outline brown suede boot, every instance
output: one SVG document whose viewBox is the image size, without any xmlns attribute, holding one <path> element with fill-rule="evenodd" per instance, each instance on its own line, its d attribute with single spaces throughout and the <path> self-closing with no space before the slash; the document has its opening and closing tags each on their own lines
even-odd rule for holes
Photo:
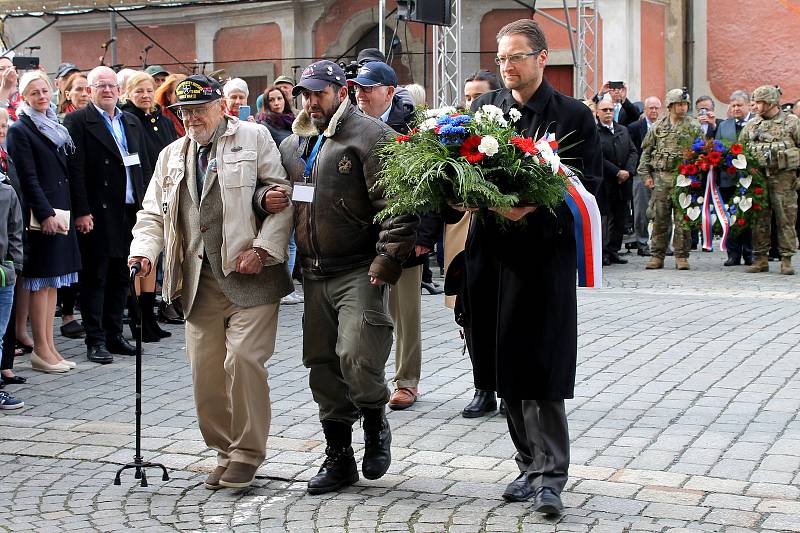
<svg viewBox="0 0 800 533">
<path fill-rule="evenodd" d="M 646 264 L 645 269 L 662 269 L 664 265 L 664 259 L 661 257 L 652 256 Z"/>
<path fill-rule="evenodd" d="M 752 265 L 745 269 L 745 272 L 752 273 L 769 272 L 769 264 L 768 260 L 766 256 L 761 255 L 756 257 Z"/>
<path fill-rule="evenodd" d="M 784 256 L 781 260 L 781 264 L 780 273 L 784 275 L 794 275 L 795 271 L 791 265 L 791 256 Z"/>
<path fill-rule="evenodd" d="M 218 466 L 209 474 L 204 483 L 205 488 L 212 490 L 217 490 L 221 488 L 220 481 L 221 476 L 223 475 L 227 468 L 223 466 Z"/>
<path fill-rule="evenodd" d="M 679 270 L 689 270 L 690 268 L 688 260 L 688 258 L 680 257 L 676 257 L 675 261 L 676 263 L 676 269 Z"/>
<path fill-rule="evenodd" d="M 243 488 L 248 486 L 253 482 L 258 466 L 235 461 L 231 461 L 228 467 L 222 475 L 219 482 L 222 487 L 233 488 Z"/>
</svg>

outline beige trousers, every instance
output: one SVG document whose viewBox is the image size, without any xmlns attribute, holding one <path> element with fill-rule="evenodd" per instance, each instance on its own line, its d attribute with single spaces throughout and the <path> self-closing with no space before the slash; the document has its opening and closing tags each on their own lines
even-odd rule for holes
<svg viewBox="0 0 800 533">
<path fill-rule="evenodd" d="M 193 307 L 186 321 L 187 354 L 191 365 L 195 403 L 200 429 L 206 444 L 218 454 L 218 465 L 226 466 L 230 460 L 259 466 L 264 460 L 271 416 L 271 409 L 265 364 L 274 351 L 277 326 L 278 303 L 245 308 L 232 304 L 222 292 L 209 267 L 203 266 Z"/>
<path fill-rule="evenodd" d="M 417 388 L 421 374 L 421 285 L 423 269 L 423 264 L 414 267 L 404 268 L 398 282 L 390 289 L 389 298 L 389 310 L 395 326 L 396 351 L 396 372 L 393 380 L 396 388 Z"/>
</svg>

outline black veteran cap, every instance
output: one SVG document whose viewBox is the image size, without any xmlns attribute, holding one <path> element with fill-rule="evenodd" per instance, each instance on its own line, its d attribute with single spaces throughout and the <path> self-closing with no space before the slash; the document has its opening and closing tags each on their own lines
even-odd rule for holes
<svg viewBox="0 0 800 533">
<path fill-rule="evenodd" d="M 205 104 L 222 98 L 222 86 L 214 79 L 204 75 L 194 75 L 182 80 L 175 88 L 176 102 L 168 107 L 174 107 L 188 105 Z"/>
<path fill-rule="evenodd" d="M 299 83 L 293 88 L 292 92 L 293 96 L 298 96 L 303 90 L 320 91 L 324 90 L 329 84 L 334 84 L 340 86 L 346 85 L 346 78 L 344 70 L 337 63 L 327 60 L 321 60 L 310 65 L 303 70 Z"/>
</svg>

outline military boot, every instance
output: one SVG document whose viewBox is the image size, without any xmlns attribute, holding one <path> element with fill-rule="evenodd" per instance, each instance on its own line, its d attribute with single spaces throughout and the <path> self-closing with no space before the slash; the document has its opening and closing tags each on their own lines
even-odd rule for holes
<svg viewBox="0 0 800 533">
<path fill-rule="evenodd" d="M 362 465 L 362 473 L 366 479 L 378 479 L 386 473 L 391 463 L 391 443 L 392 439 L 390 427 L 383 407 L 370 409 L 362 408 L 365 450 Z"/>
<path fill-rule="evenodd" d="M 357 466 L 351 444 L 352 436 L 352 430 L 349 425 L 339 422 L 323 421 L 322 423 L 327 445 L 325 450 L 326 458 L 318 473 L 308 482 L 307 489 L 308 494 L 321 494 L 337 490 L 355 483 L 359 480 Z"/>
<path fill-rule="evenodd" d="M 645 269 L 662 269 L 664 265 L 664 258 L 660 257 L 652 256 L 646 264 Z"/>
<path fill-rule="evenodd" d="M 781 264 L 780 273 L 784 275 L 794 275 L 795 271 L 791 265 L 791 256 L 783 256 L 781 259 Z"/>
<path fill-rule="evenodd" d="M 769 272 L 769 263 L 767 257 L 763 255 L 757 255 L 752 265 L 745 269 L 746 273 L 750 273 Z"/>
<path fill-rule="evenodd" d="M 682 257 L 676 257 L 675 259 L 676 265 L 676 269 L 681 270 L 689 270 L 690 268 L 688 260 L 688 258 Z"/>
</svg>

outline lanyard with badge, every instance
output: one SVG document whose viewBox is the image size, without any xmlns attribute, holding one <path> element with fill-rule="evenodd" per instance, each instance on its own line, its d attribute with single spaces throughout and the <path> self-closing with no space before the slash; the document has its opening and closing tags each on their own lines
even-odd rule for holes
<svg viewBox="0 0 800 533">
<path fill-rule="evenodd" d="M 307 159 L 299 158 L 304 162 L 305 166 L 303 176 L 304 180 L 304 184 L 299 184 L 294 186 L 292 196 L 293 201 L 309 203 L 313 201 L 314 193 L 314 185 L 309 183 L 314 163 L 322 144 L 324 140 L 324 134 L 319 134 L 317 141 Z"/>
<path fill-rule="evenodd" d="M 113 120 L 109 120 L 109 118 L 105 116 L 104 117 L 106 124 L 121 152 L 123 163 L 125 167 L 130 167 L 140 165 L 140 159 L 137 153 L 129 153 L 128 148 L 127 141 L 124 128 L 123 119 L 120 111 L 119 124 L 122 136 L 118 137 L 113 125 Z"/>
</svg>

